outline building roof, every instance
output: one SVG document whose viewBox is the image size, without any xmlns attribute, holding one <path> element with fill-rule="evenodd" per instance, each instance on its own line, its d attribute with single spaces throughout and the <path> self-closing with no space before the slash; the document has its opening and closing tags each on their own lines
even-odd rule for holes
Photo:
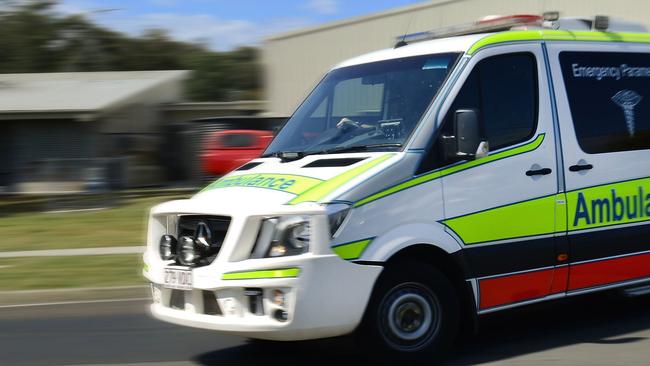
<svg viewBox="0 0 650 366">
<path fill-rule="evenodd" d="M 169 82 L 179 81 L 187 77 L 189 71 L 181 70 L 169 71 L 122 71 L 100 72 L 48 73 L 8 74 L 0 74 L 0 114 L 43 113 L 87 113 L 98 112 L 113 107 Z"/>
</svg>

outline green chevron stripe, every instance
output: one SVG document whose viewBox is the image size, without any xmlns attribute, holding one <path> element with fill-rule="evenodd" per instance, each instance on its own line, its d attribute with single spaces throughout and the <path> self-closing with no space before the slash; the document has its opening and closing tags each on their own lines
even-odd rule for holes
<svg viewBox="0 0 650 366">
<path fill-rule="evenodd" d="M 357 167 L 343 173 L 319 184 L 304 192 L 287 203 L 293 205 L 304 202 L 318 202 L 342 186 L 363 173 L 391 158 L 395 154 L 385 154 L 367 162 Z"/>
<path fill-rule="evenodd" d="M 358 207 L 395 193 L 399 192 L 420 184 L 431 181 L 462 171 L 475 167 L 480 166 L 499 160 L 532 151 L 538 148 L 543 142 L 545 135 L 540 133 L 532 142 L 496 153 L 483 158 L 470 161 L 429 173 L 394 186 L 382 191 L 376 193 L 360 200 L 353 205 Z"/>
<path fill-rule="evenodd" d="M 299 268 L 287 268 L 283 269 L 261 270 L 252 271 L 232 272 L 223 274 L 222 279 L 225 280 L 237 280 L 260 279 L 287 278 L 294 278 L 299 276 L 300 270 Z"/>
<path fill-rule="evenodd" d="M 611 33 L 605 32 L 583 31 L 547 30 L 531 30 L 527 31 L 509 31 L 493 34 L 481 39 L 472 45 L 466 54 L 472 55 L 481 48 L 502 43 L 533 41 L 587 41 L 610 42 L 641 43 L 650 43 L 650 34 L 634 33 Z"/>
</svg>

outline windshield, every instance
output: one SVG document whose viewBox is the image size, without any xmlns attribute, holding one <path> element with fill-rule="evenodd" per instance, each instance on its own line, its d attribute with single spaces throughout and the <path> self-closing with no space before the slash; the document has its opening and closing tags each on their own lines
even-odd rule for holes
<svg viewBox="0 0 650 366">
<path fill-rule="evenodd" d="M 315 89 L 289 120 L 265 152 L 265 156 L 291 152 L 301 153 L 338 152 L 368 149 L 391 149 L 399 148 L 412 132 L 444 81 L 458 56 L 456 53 L 419 56 L 376 62 L 337 69 L 330 72 Z"/>
</svg>

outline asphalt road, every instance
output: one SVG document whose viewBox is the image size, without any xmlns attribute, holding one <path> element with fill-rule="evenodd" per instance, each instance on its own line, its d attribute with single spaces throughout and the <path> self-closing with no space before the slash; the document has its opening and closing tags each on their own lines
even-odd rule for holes
<svg viewBox="0 0 650 366">
<path fill-rule="evenodd" d="M 357 365 L 366 363 L 364 359 L 354 353 L 354 347 L 345 339 L 275 344 L 253 343 L 241 338 L 166 324 L 148 317 L 144 301 L 43 306 L 0 309 L 0 365 L 160 365 L 165 366 L 186 365 L 247 365 L 256 364 L 268 366 L 317 365 Z M 611 293 L 577 298 L 552 305 L 540 305 L 482 318 L 480 334 L 459 342 L 445 365 L 626 365 L 650 365 L 650 297 L 626 298 Z"/>
</svg>

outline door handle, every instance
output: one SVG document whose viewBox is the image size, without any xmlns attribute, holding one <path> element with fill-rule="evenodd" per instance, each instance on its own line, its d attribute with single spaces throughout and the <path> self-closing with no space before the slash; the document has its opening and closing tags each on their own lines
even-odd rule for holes
<svg viewBox="0 0 650 366">
<path fill-rule="evenodd" d="M 552 173 L 552 169 L 548 168 L 540 168 L 542 169 L 529 170 L 524 173 L 528 176 L 545 175 L 551 174 Z"/>
<path fill-rule="evenodd" d="M 570 166 L 569 169 L 572 172 L 576 172 L 580 171 L 589 170 L 593 168 L 593 165 L 591 164 L 575 164 L 577 165 Z"/>
</svg>

